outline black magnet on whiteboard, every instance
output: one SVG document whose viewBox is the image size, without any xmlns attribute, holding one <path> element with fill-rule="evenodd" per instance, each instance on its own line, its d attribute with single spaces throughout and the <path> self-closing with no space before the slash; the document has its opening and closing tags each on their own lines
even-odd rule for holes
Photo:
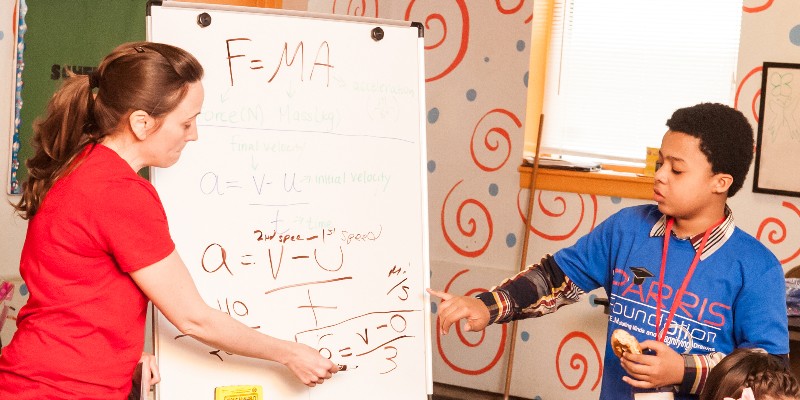
<svg viewBox="0 0 800 400">
<path fill-rule="evenodd" d="M 384 32 L 382 28 L 378 27 L 372 29 L 371 33 L 371 37 L 374 41 L 378 41 L 382 40 L 384 36 Z"/>
<path fill-rule="evenodd" d="M 203 28 L 208 27 L 211 23 L 211 16 L 207 13 L 203 13 L 199 14 L 197 18 L 197 24 Z"/>
</svg>

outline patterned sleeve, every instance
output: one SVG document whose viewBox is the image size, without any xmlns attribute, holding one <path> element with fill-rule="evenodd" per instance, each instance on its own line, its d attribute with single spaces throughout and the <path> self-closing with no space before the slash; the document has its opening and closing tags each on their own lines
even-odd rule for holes
<svg viewBox="0 0 800 400">
<path fill-rule="evenodd" d="M 563 306 L 577 302 L 582 292 L 563 272 L 551 255 L 546 255 L 539 263 L 531 265 L 515 276 L 505 280 L 499 285 L 486 292 L 476 295 L 490 310 L 490 323 L 505 323 L 515 320 L 540 316 L 551 313 Z"/>
<path fill-rule="evenodd" d="M 703 354 L 683 354 L 684 362 L 684 375 L 682 383 L 676 387 L 677 393 L 692 394 L 698 395 L 704 387 L 710 371 L 715 366 L 726 356 L 726 354 L 718 352 Z"/>
<path fill-rule="evenodd" d="M 703 354 L 683 354 L 684 362 L 684 376 L 681 385 L 676 385 L 675 389 L 677 393 L 699 395 L 702 391 L 705 385 L 710 372 L 727 354 L 717 352 Z M 772 355 L 778 358 L 790 369 L 789 356 L 784 354 L 782 355 Z"/>
</svg>

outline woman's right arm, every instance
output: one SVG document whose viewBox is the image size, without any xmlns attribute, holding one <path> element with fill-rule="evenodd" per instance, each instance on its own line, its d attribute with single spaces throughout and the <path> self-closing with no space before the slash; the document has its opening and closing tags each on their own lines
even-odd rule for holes
<svg viewBox="0 0 800 400">
<path fill-rule="evenodd" d="M 175 250 L 168 257 L 147 267 L 134 271 L 130 275 L 142 291 L 179 331 L 215 348 L 239 355 L 278 362 L 290 369 L 303 384 L 310 386 L 321 383 L 339 370 L 334 363 L 320 355 L 315 349 L 300 343 L 282 340 L 260 333 L 216 309 L 209 307 L 202 299 L 185 265 Z"/>
</svg>

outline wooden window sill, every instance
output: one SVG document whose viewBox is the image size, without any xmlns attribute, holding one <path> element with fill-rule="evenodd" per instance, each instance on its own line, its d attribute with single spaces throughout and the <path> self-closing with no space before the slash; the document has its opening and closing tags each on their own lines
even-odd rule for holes
<svg viewBox="0 0 800 400">
<path fill-rule="evenodd" d="M 653 186 L 654 178 L 643 175 L 633 168 L 619 167 L 603 165 L 603 170 L 595 172 L 587 172 L 545 168 L 539 168 L 536 181 L 536 189 L 542 190 L 568 192 L 649 200 L 653 200 Z M 533 167 L 524 163 L 517 169 L 520 173 L 520 188 L 529 188 Z"/>
</svg>

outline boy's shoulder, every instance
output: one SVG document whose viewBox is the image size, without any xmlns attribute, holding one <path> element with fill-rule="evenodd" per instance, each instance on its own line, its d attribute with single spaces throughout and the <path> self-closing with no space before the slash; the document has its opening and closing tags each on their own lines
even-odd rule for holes
<svg viewBox="0 0 800 400">
<path fill-rule="evenodd" d="M 658 206 L 653 204 L 645 204 L 622 208 L 607 217 L 590 232 L 590 236 L 603 236 L 607 238 L 614 238 L 625 241 L 630 240 L 636 240 L 641 237 L 649 237 L 651 232 L 663 215 L 658 209 Z"/>
<path fill-rule="evenodd" d="M 659 210 L 657 205 L 653 204 L 644 204 L 642 205 L 630 206 L 621 209 L 610 216 L 609 219 L 617 221 L 619 223 L 623 223 L 627 225 L 632 224 L 636 225 L 641 224 L 649 225 L 651 227 L 656 224 L 663 215 Z"/>
<path fill-rule="evenodd" d="M 720 253 L 724 254 L 728 261 L 748 265 L 760 265 L 767 269 L 750 268 L 761 273 L 776 266 L 780 267 L 780 263 L 774 253 L 755 237 L 735 225 L 731 230 L 728 238 L 722 246 Z M 607 218 L 602 224 L 608 224 L 604 231 L 611 232 L 619 237 L 640 237 L 649 234 L 663 216 L 656 204 L 645 204 L 622 208 Z"/>
<path fill-rule="evenodd" d="M 746 258 L 765 259 L 763 258 L 772 259 L 779 264 L 779 262 L 772 251 L 767 248 L 763 243 L 750 234 L 746 232 L 737 226 L 734 229 L 730 237 L 726 243 L 726 245 L 731 247 L 740 257 Z"/>
</svg>

